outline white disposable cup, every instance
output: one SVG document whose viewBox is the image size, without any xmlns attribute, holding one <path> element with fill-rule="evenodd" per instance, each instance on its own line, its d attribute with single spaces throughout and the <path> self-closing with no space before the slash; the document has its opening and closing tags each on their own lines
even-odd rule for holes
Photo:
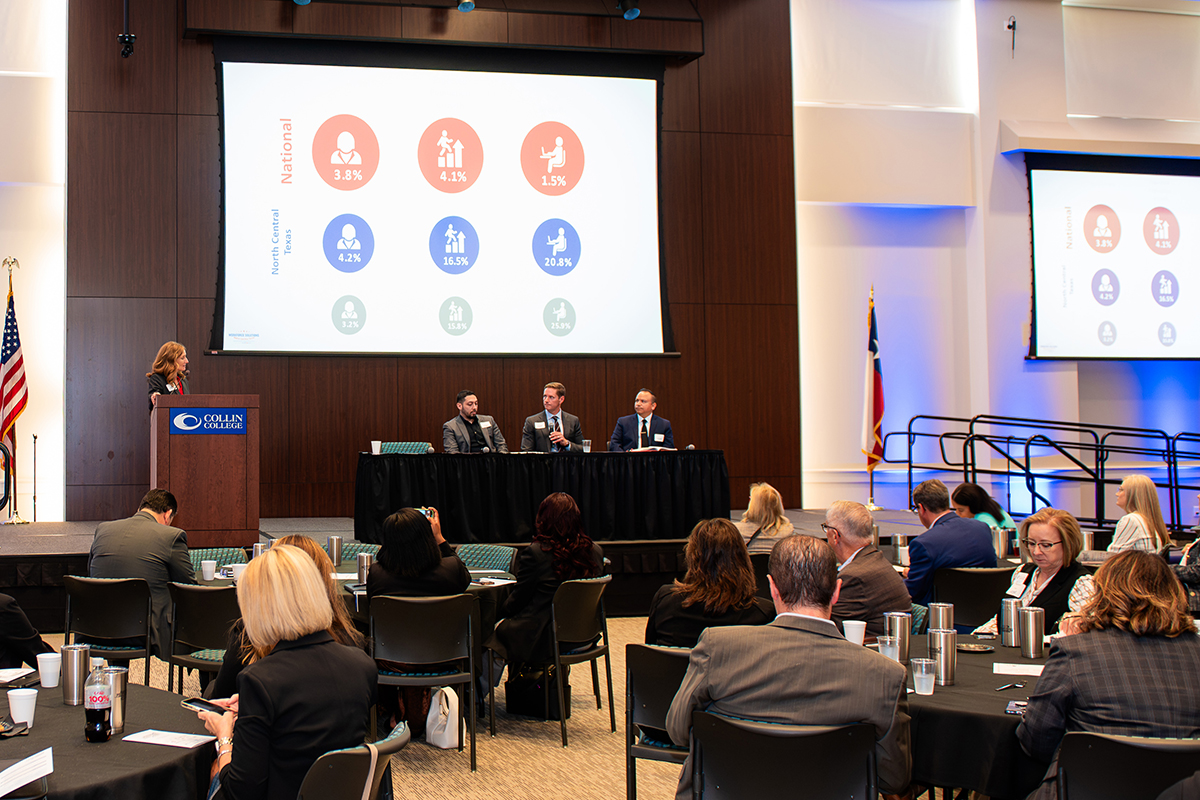
<svg viewBox="0 0 1200 800">
<path fill-rule="evenodd" d="M 246 568 L 248 564 L 242 563 L 230 565 L 230 569 L 232 570 L 233 578 L 235 582 L 239 579 L 242 573 Z"/>
<path fill-rule="evenodd" d="M 382 440 L 371 440 L 371 453 L 374 455 L 381 455 Z"/>
<path fill-rule="evenodd" d="M 38 690 L 25 688 L 8 690 L 7 694 L 10 715 L 14 722 L 24 722 L 30 730 L 33 727 Z"/>
<path fill-rule="evenodd" d="M 37 662 L 41 686 L 45 688 L 53 688 L 59 685 L 61 666 L 61 655 L 58 653 L 42 653 L 37 655 Z"/>
<path fill-rule="evenodd" d="M 201 565 L 202 579 L 208 581 L 214 579 L 216 571 L 217 564 L 215 560 L 202 560 Z"/>
<path fill-rule="evenodd" d="M 900 565 L 906 567 L 910 566 L 910 560 L 909 547 L 899 547 L 898 550 L 899 551 Z"/>
<path fill-rule="evenodd" d="M 591 448 L 592 442 L 590 439 L 583 439 L 583 452 L 587 453 L 591 453 Z"/>
<path fill-rule="evenodd" d="M 866 621 L 843 620 L 842 624 L 845 637 L 847 640 L 855 644 L 862 645 L 864 641 L 866 624 Z"/>
<path fill-rule="evenodd" d="M 913 674 L 915 691 L 918 695 L 933 695 L 936 675 L 936 660 L 926 658 L 912 658 L 910 662 Z"/>
<path fill-rule="evenodd" d="M 880 653 L 894 661 L 899 662 L 899 650 L 900 646 L 898 637 L 880 636 L 877 640 Z"/>
</svg>

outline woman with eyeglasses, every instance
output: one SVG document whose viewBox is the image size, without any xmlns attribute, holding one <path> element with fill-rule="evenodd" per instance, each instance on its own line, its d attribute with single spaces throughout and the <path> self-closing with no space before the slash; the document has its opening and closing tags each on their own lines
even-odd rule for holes
<svg viewBox="0 0 1200 800">
<path fill-rule="evenodd" d="M 1062 619 L 1080 610 L 1092 597 L 1094 586 L 1091 574 L 1076 560 L 1082 549 L 1082 535 L 1078 522 L 1069 512 L 1051 508 L 1044 508 L 1024 520 L 1020 528 L 1020 537 L 1032 560 L 1014 572 L 1007 596 L 1019 598 L 1023 607 L 1042 607 L 1045 612 L 1045 634 L 1051 634 L 1057 630 Z M 994 618 L 976 631 L 996 633 L 998 621 Z"/>
</svg>

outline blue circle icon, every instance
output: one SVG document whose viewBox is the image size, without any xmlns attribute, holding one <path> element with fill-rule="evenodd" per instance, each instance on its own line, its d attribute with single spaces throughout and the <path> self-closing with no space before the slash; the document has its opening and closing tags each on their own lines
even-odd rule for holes
<svg viewBox="0 0 1200 800">
<path fill-rule="evenodd" d="M 461 217 L 451 216 L 443 219 L 434 225 L 429 238 L 429 248 L 431 257 L 438 268 L 449 274 L 461 274 L 470 269 L 478 258 L 480 246 L 478 235 L 472 225 Z"/>
<path fill-rule="evenodd" d="M 374 247 L 374 238 L 371 229 L 363 219 L 353 214 L 343 214 L 334 218 L 326 228 L 323 237 L 323 249 L 327 259 L 332 266 L 342 272 L 353 273 L 362 269 L 371 259 Z"/>
<path fill-rule="evenodd" d="M 571 272 L 579 262 L 581 251 L 581 242 L 573 226 L 561 219 L 553 218 L 542 223 L 535 232 L 532 244 L 533 257 L 540 268 L 550 275 L 561 276 Z"/>
</svg>

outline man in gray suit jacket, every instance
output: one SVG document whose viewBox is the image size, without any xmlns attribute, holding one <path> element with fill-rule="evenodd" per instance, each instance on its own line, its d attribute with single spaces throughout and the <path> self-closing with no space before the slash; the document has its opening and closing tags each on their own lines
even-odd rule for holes
<svg viewBox="0 0 1200 800">
<path fill-rule="evenodd" d="M 481 453 L 486 448 L 487 452 L 507 454 L 509 451 L 506 442 L 493 417 L 477 414 L 478 400 L 475 392 L 468 390 L 458 392 L 456 404 L 460 414 L 443 424 L 443 444 L 445 453 Z"/>
<path fill-rule="evenodd" d="M 690 657 L 689 668 L 668 712 L 667 730 L 677 745 L 689 745 L 692 712 L 698 709 L 728 716 L 778 723 L 828 725 L 867 723 L 875 728 L 878 786 L 882 793 L 903 793 L 911 777 L 911 755 L 905 667 L 877 653 L 846 641 L 829 618 L 838 595 L 837 562 L 829 545 L 815 538 L 796 534 L 781 540 L 772 551 L 768 567 L 771 595 L 779 616 L 772 623 L 761 626 L 710 627 L 703 632 Z M 692 755 L 684 764 L 676 797 L 681 800 L 692 797 Z"/>
<path fill-rule="evenodd" d="M 840 589 L 838 599 L 832 610 L 832 618 L 840 631 L 843 619 L 866 621 L 866 635 L 883 636 L 885 612 L 911 612 L 912 604 L 904 581 L 872 542 L 873 519 L 869 510 L 858 502 L 836 501 L 829 507 L 822 527 L 839 563 Z"/>
<path fill-rule="evenodd" d="M 543 399 L 544 411 L 529 417 L 525 420 L 521 445 L 521 452 L 583 452 L 583 436 L 579 419 L 561 409 L 565 399 L 565 388 L 562 383 L 552 382 L 544 386 Z"/>
<path fill-rule="evenodd" d="M 149 584 L 152 605 L 151 636 L 153 653 L 166 660 L 171 649 L 169 582 L 196 584 L 195 573 L 189 557 L 186 532 L 170 525 L 177 510 L 177 501 L 171 493 L 162 489 L 152 489 L 143 498 L 136 514 L 127 519 L 101 523 L 96 530 L 89 557 L 89 576 L 100 578 L 144 578 Z"/>
</svg>

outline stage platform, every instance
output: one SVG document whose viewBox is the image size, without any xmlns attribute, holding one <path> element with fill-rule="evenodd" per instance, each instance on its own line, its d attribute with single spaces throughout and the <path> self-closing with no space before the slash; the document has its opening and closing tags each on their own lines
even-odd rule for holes
<svg viewBox="0 0 1200 800">
<path fill-rule="evenodd" d="M 0 591 L 16 598 L 40 632 L 62 632 L 65 621 L 65 595 L 62 578 L 66 575 L 86 575 L 88 554 L 97 522 L 41 522 L 0 526 Z M 601 541 L 614 579 L 606 598 L 606 611 L 613 616 L 636 616 L 645 614 L 654 591 L 684 573 L 683 549 L 686 539 Z M 354 541 L 354 522 L 352 517 L 318 518 L 273 518 L 260 520 L 260 537 L 262 541 L 300 533 L 322 542 L 330 535 L 341 535 L 346 543 Z M 894 533 L 917 535 L 923 530 L 915 515 L 906 510 L 883 510 L 875 514 L 882 538 L 889 539 Z M 798 532 L 824 538 L 819 524 L 824 520 L 824 510 L 787 510 L 787 514 Z M 739 520 L 741 509 L 730 515 Z"/>
</svg>

